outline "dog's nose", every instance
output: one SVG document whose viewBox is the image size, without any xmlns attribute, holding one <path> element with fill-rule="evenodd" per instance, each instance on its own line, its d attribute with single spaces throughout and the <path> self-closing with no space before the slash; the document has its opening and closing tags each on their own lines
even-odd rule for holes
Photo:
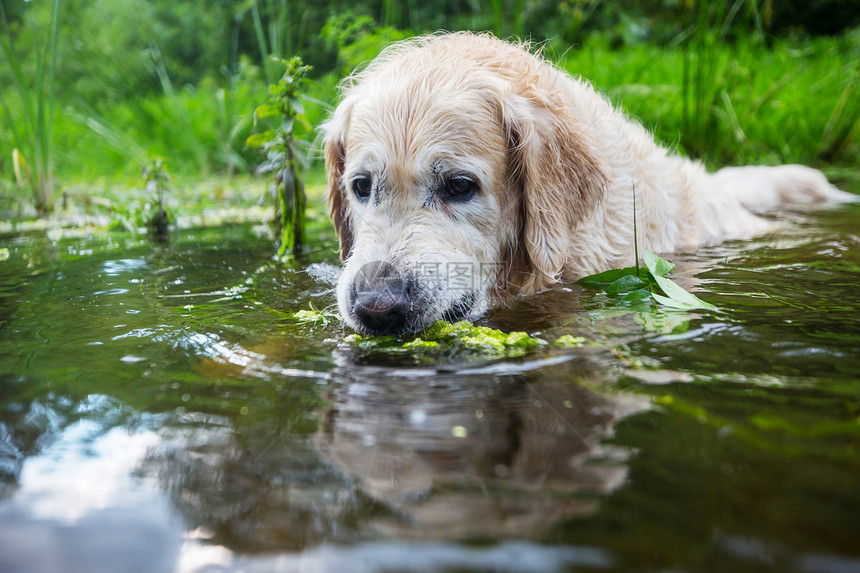
<svg viewBox="0 0 860 573">
<path fill-rule="evenodd" d="M 369 263 L 361 268 L 357 274 L 354 282 L 355 292 L 354 313 L 356 318 L 367 331 L 374 334 L 389 334 L 404 331 L 414 299 L 414 287 L 410 279 L 401 275 L 393 265 L 386 263 Z"/>
</svg>

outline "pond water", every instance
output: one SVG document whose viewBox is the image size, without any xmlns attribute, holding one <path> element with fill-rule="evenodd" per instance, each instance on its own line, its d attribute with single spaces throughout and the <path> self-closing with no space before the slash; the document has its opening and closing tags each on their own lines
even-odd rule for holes
<svg viewBox="0 0 860 573">
<path fill-rule="evenodd" d="M 347 332 L 336 319 L 304 324 L 291 316 L 296 310 L 332 308 L 337 269 L 333 237 L 320 231 L 313 252 L 290 264 L 272 262 L 273 241 L 249 225 L 179 231 L 170 246 L 157 246 L 119 234 L 29 234 L 0 237 L 0 572 L 79 572 L 556 571 L 859 571 L 860 557 L 860 204 L 806 213 L 782 213 L 785 233 L 674 256 L 676 279 L 720 311 L 626 313 L 607 295 L 573 285 L 521 300 L 481 321 L 502 330 L 525 330 L 549 341 L 568 334 L 586 339 L 579 349 L 545 345 L 522 356 L 502 358 L 460 351 L 432 355 L 369 353 L 341 343 Z"/>
</svg>

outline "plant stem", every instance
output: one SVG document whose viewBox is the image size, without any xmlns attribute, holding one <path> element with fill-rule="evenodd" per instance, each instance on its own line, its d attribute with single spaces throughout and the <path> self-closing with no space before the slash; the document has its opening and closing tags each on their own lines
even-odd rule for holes
<svg viewBox="0 0 860 573">
<path fill-rule="evenodd" d="M 633 219 L 634 241 L 634 245 L 635 263 L 637 277 L 640 273 L 639 263 L 638 238 L 637 217 L 636 200 L 635 179 L 632 186 L 633 188 Z"/>
</svg>

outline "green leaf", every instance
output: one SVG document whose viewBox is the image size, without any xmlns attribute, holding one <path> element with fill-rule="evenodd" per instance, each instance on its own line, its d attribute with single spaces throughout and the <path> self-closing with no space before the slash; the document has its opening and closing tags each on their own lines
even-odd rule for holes
<svg viewBox="0 0 860 573">
<path fill-rule="evenodd" d="M 643 251 L 643 259 L 647 268 L 654 277 L 664 277 L 675 268 L 675 265 L 647 250 Z"/>
<path fill-rule="evenodd" d="M 647 288 L 642 288 L 630 292 L 625 295 L 622 299 L 623 303 L 624 302 L 634 303 L 648 301 L 651 297 L 651 291 Z"/>
<path fill-rule="evenodd" d="M 257 120 L 269 117 L 273 117 L 282 115 L 282 111 L 280 109 L 277 105 L 269 104 L 264 104 L 257 107 L 254 113 L 255 119 Z"/>
<path fill-rule="evenodd" d="M 284 117 L 281 123 L 280 129 L 281 133 L 292 134 L 293 130 L 293 122 L 294 124 L 293 118 L 285 116 Z"/>
<path fill-rule="evenodd" d="M 652 300 L 666 307 L 681 310 L 717 310 L 717 308 L 693 295 L 666 277 L 676 266 L 647 250 L 642 253 L 646 269 L 631 267 L 610 270 L 582 278 L 577 282 L 585 287 L 604 291 L 611 296 L 616 297 L 621 296 L 620 305 L 629 311 L 650 312 L 649 301 Z M 664 294 L 653 293 L 658 287 Z"/>
<path fill-rule="evenodd" d="M 253 134 L 246 139 L 246 144 L 248 147 L 257 148 L 262 147 L 271 141 L 275 137 L 274 131 L 270 130 L 264 132 Z"/>
<path fill-rule="evenodd" d="M 637 267 L 629 267 L 621 269 L 612 269 L 592 275 L 581 278 L 576 282 L 587 288 L 598 290 L 603 290 L 611 284 L 626 276 L 632 275 L 636 275 L 637 271 Z"/>
<path fill-rule="evenodd" d="M 635 274 L 623 276 L 609 285 L 604 289 L 607 294 L 616 295 L 626 294 L 640 289 L 649 285 Z"/>
<path fill-rule="evenodd" d="M 657 302 L 667 307 L 685 310 L 701 309 L 710 310 L 717 310 L 717 307 L 700 299 L 687 291 L 668 278 L 660 276 L 654 276 L 656 282 L 667 296 L 666 297 L 653 293 L 652 295 Z"/>
</svg>

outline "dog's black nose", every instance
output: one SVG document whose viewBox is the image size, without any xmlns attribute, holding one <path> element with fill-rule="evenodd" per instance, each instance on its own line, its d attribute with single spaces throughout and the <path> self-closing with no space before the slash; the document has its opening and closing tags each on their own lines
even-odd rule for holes
<svg viewBox="0 0 860 573">
<path fill-rule="evenodd" d="M 412 280 L 400 274 L 394 266 L 388 263 L 375 262 L 364 265 L 356 275 L 354 283 L 355 295 L 353 310 L 356 318 L 367 331 L 373 334 L 388 334 L 402 332 L 405 328 L 413 305 L 415 288 Z"/>
</svg>

